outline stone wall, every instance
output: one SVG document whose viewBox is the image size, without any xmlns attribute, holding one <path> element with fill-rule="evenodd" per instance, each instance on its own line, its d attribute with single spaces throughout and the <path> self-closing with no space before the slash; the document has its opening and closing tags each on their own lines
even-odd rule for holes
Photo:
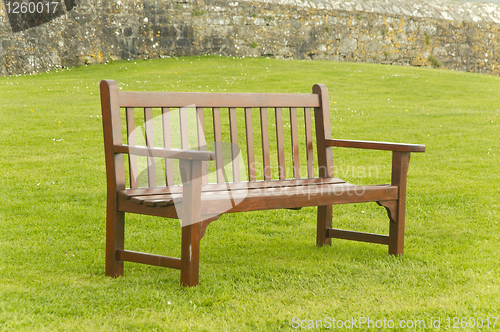
<svg viewBox="0 0 500 332">
<path fill-rule="evenodd" d="M 208 54 L 219 54 L 231 56 L 270 56 L 283 58 L 313 59 L 440 67 L 449 69 L 499 75 L 500 71 L 500 5 L 492 4 L 464 3 L 436 0 L 423 1 L 383 0 L 376 1 L 360 0 L 343 1 L 333 0 L 266 0 L 256 1 L 198 0 L 150 1 L 122 0 L 59 0 L 58 8 L 52 13 L 45 12 L 33 17 L 7 12 L 15 0 L 3 0 L 0 4 L 0 54 L 2 61 L 0 74 L 7 75 L 45 71 L 53 68 L 106 62 L 110 60 Z M 36 3 L 49 3 L 42 0 L 30 0 Z"/>
</svg>

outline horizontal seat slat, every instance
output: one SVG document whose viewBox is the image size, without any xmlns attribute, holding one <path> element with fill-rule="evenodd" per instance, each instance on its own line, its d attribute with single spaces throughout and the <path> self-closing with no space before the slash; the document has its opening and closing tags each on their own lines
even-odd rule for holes
<svg viewBox="0 0 500 332">
<path fill-rule="evenodd" d="M 306 186 L 275 187 L 269 188 L 253 188 L 246 191 L 241 190 L 227 191 L 208 191 L 202 192 L 201 199 L 204 200 L 223 200 L 228 194 L 235 199 L 251 199 L 255 198 L 276 199 L 274 198 L 280 199 L 294 197 L 301 197 L 301 199 L 309 199 L 313 196 L 341 196 L 345 195 L 352 196 L 363 196 L 370 193 L 392 191 L 396 187 L 386 186 L 358 186 L 347 183 L 341 183 L 337 184 L 326 184 Z M 390 197 L 386 200 L 394 199 L 396 197 Z"/>
<path fill-rule="evenodd" d="M 202 185 L 202 192 L 213 191 L 247 189 L 258 188 L 271 188 L 284 187 L 303 186 L 323 184 L 335 184 L 346 183 L 342 180 L 337 178 L 313 178 L 309 179 L 302 179 L 280 180 L 265 181 L 245 182 L 218 184 L 206 184 Z M 119 195 L 124 198 L 128 198 L 136 196 L 140 196 L 157 195 L 173 193 L 182 193 L 183 187 L 181 186 L 173 186 L 169 187 L 145 188 L 128 189 L 120 191 Z"/>
<path fill-rule="evenodd" d="M 154 200 L 153 198 L 152 200 L 150 196 L 146 196 L 143 200 L 144 205 L 153 207 L 155 206 L 159 207 L 170 206 L 176 204 L 176 203 L 181 201 L 180 197 L 177 198 L 173 197 L 158 197 L 154 196 Z M 132 198 L 132 201 L 135 201 L 143 199 L 140 195 L 139 197 L 136 197 Z"/>
<path fill-rule="evenodd" d="M 281 192 L 271 189 L 264 189 L 260 190 L 256 189 L 250 190 L 247 195 L 239 194 L 238 191 L 232 192 L 229 200 L 228 195 L 224 195 L 213 192 L 209 195 L 202 194 L 202 215 L 213 215 L 223 213 L 231 213 L 260 210 L 283 209 L 287 209 L 301 207 L 355 203 L 396 200 L 398 196 L 398 186 L 358 186 L 350 184 L 333 184 L 329 185 L 294 187 L 282 188 Z M 232 202 L 239 202 L 232 206 Z"/>
<path fill-rule="evenodd" d="M 224 108 L 228 108 L 233 107 L 238 108 L 253 107 L 257 108 L 264 107 L 320 107 L 320 101 L 318 95 L 312 94 L 293 94 L 271 93 L 207 93 L 185 92 L 119 92 L 119 103 L 120 107 L 148 107 L 152 108 L 161 107 L 168 107 L 172 108 L 179 107 L 204 107 L 211 108 L 215 107 Z"/>
</svg>

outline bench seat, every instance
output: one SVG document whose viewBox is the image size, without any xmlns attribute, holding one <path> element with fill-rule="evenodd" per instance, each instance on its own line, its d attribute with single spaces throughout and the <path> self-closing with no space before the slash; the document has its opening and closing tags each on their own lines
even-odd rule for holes
<svg viewBox="0 0 500 332">
<path fill-rule="evenodd" d="M 358 186 L 348 183 L 336 178 L 330 178 L 323 182 L 318 179 L 291 180 L 281 181 L 272 181 L 232 183 L 226 185 L 210 184 L 201 186 L 201 216 L 210 216 L 238 212 L 273 209 L 294 209 L 309 206 L 317 206 L 321 203 L 331 205 L 339 204 L 397 200 L 398 194 L 398 186 L 384 185 L 378 185 Z M 181 211 L 182 197 L 182 187 L 162 187 L 143 189 L 128 189 L 119 191 L 119 211 L 144 213 L 147 208 L 153 208 L 149 214 L 154 215 L 175 218 L 179 217 L 176 211 Z"/>
</svg>

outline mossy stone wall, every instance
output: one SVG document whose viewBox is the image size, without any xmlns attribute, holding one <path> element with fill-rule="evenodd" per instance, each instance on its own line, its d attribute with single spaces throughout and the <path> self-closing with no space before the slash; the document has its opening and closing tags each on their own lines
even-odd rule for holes
<svg viewBox="0 0 500 332">
<path fill-rule="evenodd" d="M 7 0 L 0 3 L 0 54 L 2 61 L 0 74 L 7 75 L 45 71 L 54 68 L 107 62 L 111 60 L 209 54 L 220 54 L 230 56 L 269 56 L 283 58 L 314 59 L 422 66 L 437 66 L 448 69 L 498 75 L 500 71 L 500 16 L 500 6 L 491 4 L 467 4 L 442 1 L 431 2 L 405 1 L 368 2 L 359 0 L 347 2 L 333 0 L 329 1 L 271 0 L 263 1 L 183 0 L 179 1 L 91 0 L 60 0 L 58 11 L 23 24 L 21 19 L 8 11 Z"/>
</svg>

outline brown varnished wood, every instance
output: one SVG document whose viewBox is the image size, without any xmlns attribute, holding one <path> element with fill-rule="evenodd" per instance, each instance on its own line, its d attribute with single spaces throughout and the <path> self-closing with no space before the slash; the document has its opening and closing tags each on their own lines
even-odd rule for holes
<svg viewBox="0 0 500 332">
<path fill-rule="evenodd" d="M 152 148 L 137 146 L 115 145 L 111 149 L 116 153 L 125 153 L 143 156 L 162 158 L 184 159 L 189 160 L 213 160 L 215 157 L 215 153 L 208 151 L 189 150 L 171 149 L 167 149 L 154 147 Z"/>
<path fill-rule="evenodd" d="M 199 247 L 202 234 L 201 201 L 201 180 L 202 172 L 201 161 L 193 161 L 181 160 L 180 163 L 183 186 L 183 202 L 181 211 L 182 227 L 181 264 L 181 285 L 190 287 L 198 284 L 199 272 Z"/>
<path fill-rule="evenodd" d="M 180 194 L 170 194 L 166 195 L 158 195 L 138 196 L 134 196 L 129 199 L 134 203 L 139 204 L 143 204 L 152 207 L 156 206 L 160 207 L 173 205 L 181 201 L 182 195 Z"/>
<path fill-rule="evenodd" d="M 396 219 L 394 222 L 390 222 L 389 237 L 390 235 L 389 249 L 389 253 L 393 255 L 402 255 L 404 252 L 404 239 L 405 219 L 406 197 L 407 175 L 410 158 L 410 152 L 398 152 L 394 151 L 392 158 L 392 166 L 391 185 L 397 186 L 399 189 L 396 213 Z"/>
<path fill-rule="evenodd" d="M 237 119 L 236 112 L 236 108 L 230 108 L 229 111 L 230 133 L 231 145 L 232 167 L 233 178 L 233 182 L 241 182 L 240 173 L 240 167 L 238 157 L 239 152 L 237 147 L 238 147 Z"/>
<path fill-rule="evenodd" d="M 327 229 L 332 228 L 332 218 L 333 216 L 332 205 L 321 205 L 317 207 L 317 234 L 316 238 L 317 246 L 331 245 L 331 237 L 327 236 Z"/>
<path fill-rule="evenodd" d="M 114 81 L 101 81 L 101 88 L 107 181 L 106 246 L 106 275 L 116 277 L 123 274 L 123 261 L 127 261 L 181 269 L 181 286 L 195 286 L 199 281 L 200 241 L 210 223 L 225 213 L 280 209 L 298 209 L 309 206 L 317 206 L 317 246 L 330 245 L 333 238 L 368 242 L 388 245 L 390 254 L 403 255 L 407 175 L 411 152 L 425 152 L 425 145 L 362 141 L 332 140 L 327 91 L 325 85 L 315 84 L 312 94 L 232 94 L 186 93 L 121 92 Z M 124 232 L 125 212 L 182 219 L 181 259 L 124 250 Z M 334 177 L 332 146 L 393 151 L 391 185 L 356 186 Z M 333 204 L 376 202 L 387 209 L 390 221 L 389 235 L 383 235 L 332 229 Z M 131 188 L 125 188 L 125 164 L 123 154 L 129 154 L 129 174 L 134 173 L 134 156 L 148 157 L 148 170 L 154 174 L 153 158 L 165 158 L 166 187 L 156 187 L 156 179 L 150 180 L 147 188 L 138 188 L 138 182 L 131 178 Z M 189 134 L 185 109 L 180 109 L 181 149 L 172 149 L 170 114 L 171 108 L 181 108 L 195 104 L 197 119 L 198 149 L 189 151 Z M 146 146 L 136 146 L 134 139 L 128 139 L 125 146 L 122 141 L 120 107 L 126 107 L 127 135 L 135 129 L 133 107 L 145 109 Z M 237 108 L 244 109 L 248 167 L 247 181 L 241 181 L 236 155 L 238 151 Z M 264 180 L 256 180 L 252 114 L 252 108 L 260 109 L 260 128 L 262 141 Z M 228 109 L 233 175 L 230 183 L 225 177 L 222 155 L 222 137 L 226 137 L 221 121 L 221 109 Z M 282 108 L 290 109 L 293 179 L 286 179 Z M 300 179 L 300 167 L 297 110 L 304 110 L 307 179 Z M 278 180 L 271 179 L 270 127 L 268 113 L 272 108 L 275 113 L 278 171 Z M 155 147 L 152 130 L 152 108 L 162 108 L 163 130 L 163 148 Z M 206 151 L 203 107 L 212 108 L 215 152 Z M 209 160 L 216 160 L 217 184 L 207 184 L 205 163 Z M 179 159 L 182 184 L 174 185 L 172 159 Z M 316 135 L 316 151 L 318 163 L 318 177 L 314 168 L 313 129 Z M 314 125 L 312 121 L 311 109 L 314 109 Z"/>
<path fill-rule="evenodd" d="M 126 108 L 126 115 L 127 137 L 127 144 L 130 146 L 136 146 L 135 127 L 135 123 L 134 108 Z M 138 186 L 137 179 L 138 181 L 137 156 L 129 154 L 128 156 L 129 162 L 129 174 L 130 184 L 131 188 L 137 188 Z"/>
<path fill-rule="evenodd" d="M 165 107 L 168 100 L 169 107 L 185 107 L 188 105 L 195 105 L 195 107 L 201 107 L 212 108 L 217 107 L 221 108 L 238 107 L 244 108 L 279 107 L 289 107 L 299 105 L 302 107 L 319 107 L 320 103 L 317 96 L 309 94 L 290 94 L 268 93 L 206 93 L 184 92 L 120 92 L 120 95 L 118 107 Z"/>
<path fill-rule="evenodd" d="M 163 137 L 164 149 L 172 149 L 172 139 L 170 134 L 171 132 L 170 108 L 164 107 L 162 110 L 162 121 Z M 170 158 L 164 158 L 165 169 L 166 185 L 171 186 L 175 185 L 173 160 Z"/>
<path fill-rule="evenodd" d="M 331 130 L 328 99 L 328 91 L 325 85 L 319 84 L 315 84 L 313 87 L 313 93 L 319 95 L 321 106 L 314 108 L 316 133 L 316 139 L 318 159 L 319 177 L 334 177 L 333 158 L 332 149 L 326 145 L 326 140 L 331 139 Z"/>
<path fill-rule="evenodd" d="M 369 233 L 357 232 L 328 228 L 327 231 L 327 237 L 334 238 L 350 240 L 366 242 L 382 244 L 389 245 L 389 236 Z"/>
<path fill-rule="evenodd" d="M 225 191 L 254 189 L 277 188 L 299 186 L 306 186 L 326 184 L 340 184 L 346 182 L 337 178 L 313 178 L 311 179 L 298 179 L 278 180 L 266 181 L 244 182 L 235 183 L 213 184 L 206 184 L 202 185 L 201 190 L 203 192 Z M 177 186 L 173 187 L 166 187 L 146 188 L 128 189 L 120 191 L 118 195 L 124 198 L 128 198 L 136 196 L 145 196 L 166 195 L 172 193 L 176 194 L 181 193 L 183 189 L 182 186 Z"/>
<path fill-rule="evenodd" d="M 123 212 L 141 214 L 162 217 L 177 219 L 180 219 L 177 210 L 177 206 L 172 205 L 168 206 L 158 207 L 150 207 L 146 205 L 142 204 L 138 204 L 134 203 L 130 200 L 119 197 L 117 204 L 117 208 L 119 212 Z"/>
<path fill-rule="evenodd" d="M 196 107 L 197 125 L 197 133 L 199 150 L 202 151 L 207 151 L 207 143 L 205 137 L 205 130 L 204 113 L 204 109 L 199 107 L 197 109 Z M 206 161 L 202 161 L 202 183 L 206 183 L 208 182 L 207 173 L 207 166 Z"/>
<path fill-rule="evenodd" d="M 270 152 L 269 141 L 268 116 L 267 118 L 267 109 L 268 108 L 264 107 L 260 109 L 261 130 L 262 152 L 263 158 L 264 180 L 271 180 Z"/>
<path fill-rule="evenodd" d="M 320 101 L 320 106 L 314 108 L 314 112 L 316 136 L 316 140 L 318 164 L 318 177 L 323 178 L 334 177 L 333 160 L 333 156 L 331 148 L 326 146 L 325 141 L 331 138 L 331 132 L 329 112 L 328 92 L 325 85 L 320 84 L 315 84 L 313 87 L 313 94 L 318 94 Z M 326 233 L 326 229 L 331 228 L 332 222 L 332 205 L 320 204 L 319 203 L 317 211 L 317 246 L 327 245 L 331 245 L 331 240 Z"/>
<path fill-rule="evenodd" d="M 391 200 L 395 200 L 397 197 L 398 188 L 394 186 L 357 186 L 349 184 L 336 184 L 338 185 L 324 186 L 292 187 L 252 190 L 245 192 L 234 191 L 231 193 L 234 200 L 241 201 L 238 205 L 232 206 L 231 202 L 227 199 L 227 194 L 215 192 L 206 193 L 202 193 L 202 215 L 213 215 L 223 213 L 231 213 L 260 210 L 283 209 L 312 206 L 330 205 L 369 202 Z"/>
<path fill-rule="evenodd" d="M 295 107 L 290 107 L 290 117 L 291 139 L 292 152 L 293 166 L 293 174 L 294 178 L 299 179 L 300 177 L 300 170 L 299 149 L 298 136 L 297 115 L 297 111 Z"/>
<path fill-rule="evenodd" d="M 286 178 L 285 152 L 284 146 L 283 123 L 283 119 L 282 108 L 278 107 L 275 111 L 276 136 L 277 145 L 278 161 L 278 171 L 280 180 L 285 180 Z"/>
<path fill-rule="evenodd" d="M 181 142 L 181 149 L 185 150 L 189 149 L 189 136 L 188 123 L 187 108 L 183 107 L 179 109 L 180 132 Z"/>
<path fill-rule="evenodd" d="M 144 108 L 145 124 L 145 136 L 146 146 L 149 148 L 154 148 L 154 140 L 153 123 L 152 108 Z M 148 155 L 147 160 L 147 164 L 148 181 L 149 187 L 157 187 L 156 176 L 156 167 L 154 157 Z"/>
<path fill-rule="evenodd" d="M 396 200 L 398 196 L 398 188 L 394 186 L 358 186 L 340 183 L 334 184 L 264 188 L 230 191 L 231 195 L 226 191 L 201 191 L 201 216 L 210 216 L 222 214 L 272 209 L 291 209 L 310 206 L 317 206 L 321 202 L 331 205 L 380 201 Z M 153 200 L 154 195 L 148 196 L 134 196 L 129 199 L 120 197 L 120 210 L 128 212 L 140 213 L 177 218 L 172 212 L 173 205 L 161 207 L 157 207 L 158 214 L 153 214 L 150 208 L 140 202 L 148 199 Z M 177 203 L 177 210 L 183 206 L 184 202 L 181 193 L 171 195 L 164 195 L 163 200 L 174 199 Z M 233 200 L 239 201 L 237 205 L 233 205 Z M 325 230 L 332 227 L 326 224 Z M 164 212 L 158 212 L 163 208 Z"/>
<path fill-rule="evenodd" d="M 216 160 L 216 169 L 217 183 L 225 183 L 224 172 L 223 158 L 222 139 L 222 132 L 220 114 L 220 108 L 216 107 L 213 110 L 213 120 L 214 136 L 214 140 Z"/>
<path fill-rule="evenodd" d="M 175 258 L 164 256 L 150 254 L 138 252 L 123 250 L 117 250 L 116 254 L 119 260 L 145 264 L 163 267 L 167 267 L 177 269 L 181 269 L 181 261 L 179 258 Z"/>
<path fill-rule="evenodd" d="M 344 140 L 332 139 L 326 139 L 326 146 L 344 147 L 353 148 L 384 150 L 402 152 L 425 152 L 425 145 L 411 144 L 391 143 L 385 142 L 363 141 Z"/>
<path fill-rule="evenodd" d="M 307 162 L 308 178 L 314 178 L 314 157 L 313 148 L 312 131 L 311 108 L 305 108 L 304 111 L 305 136 L 306 140 L 306 150 Z"/>
<path fill-rule="evenodd" d="M 251 182 L 256 181 L 255 163 L 254 142 L 253 133 L 252 112 L 252 108 L 245 108 L 245 124 L 246 128 L 247 146 L 247 158 L 248 180 Z"/>
<path fill-rule="evenodd" d="M 143 202 L 144 205 L 152 207 L 160 207 L 169 206 L 175 204 L 173 200 L 169 200 L 157 199 L 150 200 L 152 199 L 148 199 Z M 180 202 L 180 197 L 179 200 Z"/>
<path fill-rule="evenodd" d="M 123 155 L 115 155 L 113 148 L 113 144 L 122 144 L 122 137 L 120 113 L 118 93 L 119 91 L 117 83 L 113 81 L 102 81 L 100 85 L 103 128 L 107 182 L 106 226 L 106 254 L 105 273 L 107 276 L 116 277 L 123 275 L 123 261 L 116 258 L 116 250 L 123 250 L 124 246 L 124 213 L 118 210 L 118 197 L 117 192 L 125 189 L 125 168 Z"/>
<path fill-rule="evenodd" d="M 201 224 L 199 222 L 182 227 L 181 259 L 181 275 L 180 279 L 181 286 L 191 287 L 199 284 L 199 254 L 200 248 L 199 248 L 201 228 Z"/>
</svg>

